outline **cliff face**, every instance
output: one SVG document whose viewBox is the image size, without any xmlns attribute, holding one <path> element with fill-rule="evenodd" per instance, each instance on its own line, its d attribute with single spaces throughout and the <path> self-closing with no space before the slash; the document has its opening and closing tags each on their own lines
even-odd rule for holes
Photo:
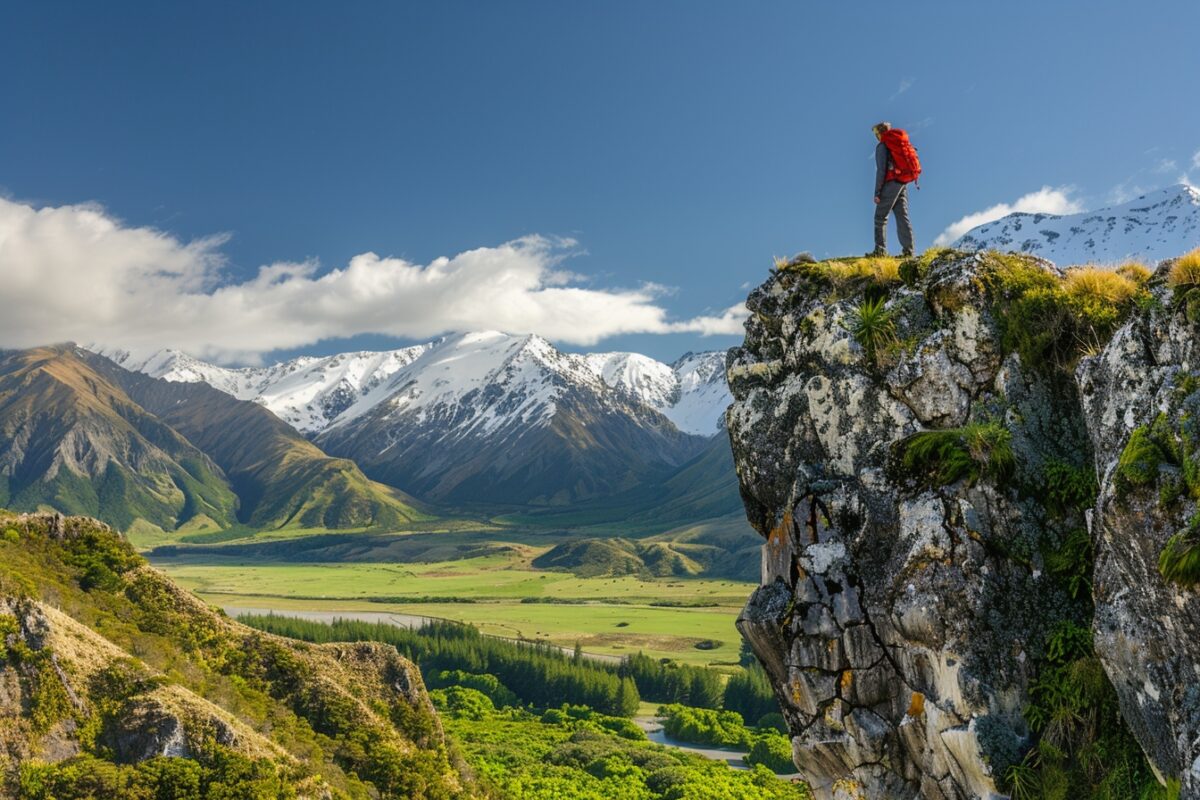
<svg viewBox="0 0 1200 800">
<path fill-rule="evenodd" d="M 970 798 L 1006 796 L 1018 784 L 1104 785 L 1122 796 L 1108 773 L 1123 769 L 1128 787 L 1157 786 L 1137 747 L 1142 745 L 1161 779 L 1179 777 L 1194 756 L 1195 678 L 1197 640 L 1194 595 L 1167 585 L 1157 572 L 1158 551 L 1196 504 L 1182 501 L 1174 512 L 1152 511 L 1153 493 L 1114 506 L 1112 468 L 1133 428 L 1149 418 L 1190 350 L 1190 330 L 1144 319 L 1156 283 L 1137 273 L 1095 287 L 1033 258 L 941 251 L 918 260 L 796 263 L 780 268 L 750 296 L 745 344 L 730 352 L 727 373 L 736 400 L 726 416 L 748 518 L 764 537 L 762 581 L 737 623 L 768 671 L 792 733 L 795 762 L 820 798 Z M 1093 550 L 1087 520 L 1096 492 L 1094 465 L 1105 475 L 1095 516 L 1097 652 L 1092 651 L 1090 580 Z M 1084 762 L 1097 741 L 1114 754 L 1100 771 Z M 1154 537 L 1139 542 L 1141 518 L 1160 516 Z M 1101 358 L 1085 358 L 1117 332 Z M 1157 350 L 1142 342 L 1152 330 L 1161 338 Z M 1118 696 L 1136 743 L 1117 714 Z M 1114 695 L 1100 668 L 1101 661 L 1119 690 Z"/>
<path fill-rule="evenodd" d="M 1120 697 L 1121 710 L 1159 776 L 1180 777 L 1181 797 L 1200 797 L 1200 601 L 1193 585 L 1189 589 L 1185 562 L 1178 580 L 1164 580 L 1159 561 L 1165 549 L 1179 548 L 1176 565 L 1190 552 L 1196 558 L 1200 516 L 1197 515 L 1197 498 L 1200 498 L 1200 350 L 1196 347 L 1196 325 L 1165 285 L 1154 289 L 1154 299 L 1117 334 L 1098 358 L 1086 360 L 1077 372 L 1101 485 L 1092 524 L 1096 553 L 1095 588 L 1095 646 Z M 1196 566 L 1190 567 L 1190 581 L 1196 580 Z"/>
</svg>

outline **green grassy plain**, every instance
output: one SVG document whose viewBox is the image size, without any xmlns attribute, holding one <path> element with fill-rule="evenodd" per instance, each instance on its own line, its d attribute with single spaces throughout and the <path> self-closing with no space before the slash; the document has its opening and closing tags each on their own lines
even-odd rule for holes
<svg viewBox="0 0 1200 800">
<path fill-rule="evenodd" d="M 426 563 L 239 563 L 229 559 L 226 563 L 195 563 L 188 560 L 157 562 L 172 578 L 214 605 L 286 610 L 393 612 L 449 619 L 474 624 L 487 634 L 547 641 L 570 648 L 578 641 L 586 651 L 616 656 L 641 652 L 699 666 L 737 661 L 740 639 L 733 622 L 755 585 L 742 582 L 696 578 L 643 578 L 632 576 L 581 578 L 565 572 L 538 571 L 527 565 L 540 549 L 518 547 L 500 553 L 461 560 Z M 708 641 L 720 643 L 712 649 L 698 649 L 695 645 Z M 529 597 L 542 602 L 521 601 Z"/>
</svg>

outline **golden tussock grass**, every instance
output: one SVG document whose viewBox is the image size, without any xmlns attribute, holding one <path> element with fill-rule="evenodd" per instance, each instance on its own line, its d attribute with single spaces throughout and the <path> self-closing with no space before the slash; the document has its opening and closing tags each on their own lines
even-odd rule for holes
<svg viewBox="0 0 1200 800">
<path fill-rule="evenodd" d="M 1117 305 L 1123 304 L 1131 299 L 1138 292 L 1139 286 L 1135 281 L 1118 272 L 1092 266 L 1072 268 L 1067 273 L 1063 283 L 1063 288 L 1068 295 L 1081 299 L 1094 299 Z"/>
<path fill-rule="evenodd" d="M 1180 256 L 1172 266 L 1168 275 L 1168 284 L 1173 288 L 1200 286 L 1200 247 Z"/>
<path fill-rule="evenodd" d="M 1139 285 L 1146 283 L 1152 275 L 1152 270 L 1143 263 L 1136 261 L 1129 261 L 1122 264 L 1116 268 L 1116 273 L 1130 280 Z"/>
<path fill-rule="evenodd" d="M 865 257 L 844 261 L 829 261 L 825 266 L 828 273 L 833 280 L 840 283 L 845 283 L 861 279 L 869 279 L 880 284 L 900 282 L 899 267 L 902 259 L 890 257 Z"/>
</svg>

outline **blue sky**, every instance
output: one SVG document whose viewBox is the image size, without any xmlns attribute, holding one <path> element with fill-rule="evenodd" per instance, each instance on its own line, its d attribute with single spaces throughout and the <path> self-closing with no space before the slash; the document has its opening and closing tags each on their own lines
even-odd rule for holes
<svg viewBox="0 0 1200 800">
<path fill-rule="evenodd" d="M 677 2 L 202 3 L 36 3 L 8 9 L 0 40 L 5 114 L 0 130 L 0 185 L 10 202 L 39 208 L 97 203 L 125 229 L 155 228 L 180 245 L 225 233 L 229 240 L 205 244 L 226 285 L 247 281 L 275 262 L 309 262 L 312 280 L 368 251 L 418 264 L 539 234 L 578 242 L 554 249 L 546 268 L 576 274 L 550 279 L 601 293 L 657 285 L 647 300 L 672 321 L 719 316 L 766 276 L 772 257 L 806 249 L 823 256 L 870 249 L 872 123 L 883 118 L 910 130 L 927 170 L 911 206 L 920 247 L 970 213 L 1050 187 L 1085 208 L 1199 175 L 1200 107 L 1195 101 L 1200 64 L 1200 4 L 1193 3 L 729 3 Z M 668 360 L 685 351 L 730 346 L 736 335 L 702 337 L 691 332 L 615 334 L 594 345 L 565 342 L 572 349 L 634 349 Z M 266 339 L 229 357 L 386 346 L 406 340 L 396 333 L 343 340 L 332 323 L 307 338 L 335 337 L 318 344 Z"/>
</svg>

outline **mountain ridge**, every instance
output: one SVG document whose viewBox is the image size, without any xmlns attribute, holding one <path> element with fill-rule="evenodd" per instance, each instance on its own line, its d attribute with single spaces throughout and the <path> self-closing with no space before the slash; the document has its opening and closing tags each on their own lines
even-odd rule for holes
<svg viewBox="0 0 1200 800">
<path fill-rule="evenodd" d="M 724 377 L 724 352 L 689 353 L 669 365 L 636 353 L 565 354 L 541 336 L 482 331 L 451 336 L 429 343 L 392 351 L 347 353 L 321 358 L 305 357 L 263 368 L 229 369 L 208 364 L 171 350 L 143 356 L 95 347 L 125 366 L 175 382 L 202 382 L 268 408 L 332 455 L 352 459 L 372 478 L 431 502 L 459 506 L 552 507 L 621 494 L 643 484 L 659 485 L 718 437 L 729 396 Z"/>
<path fill-rule="evenodd" d="M 288 527 L 346 528 L 387 527 L 426 517 L 404 493 L 369 481 L 354 463 L 329 456 L 262 407 L 232 397 L 206 385 L 173 383 L 125 370 L 103 357 L 68 344 L 0 354 L 0 502 L 28 512 L 44 507 L 96 516 L 125 530 L 140 519 L 161 530 L 227 528 L 243 523 L 267 530 Z"/>
<path fill-rule="evenodd" d="M 1010 252 L 1026 252 L 1062 265 L 1090 263 L 1115 263 L 1140 259 L 1154 262 L 1186 252 L 1200 244 L 1200 190 L 1185 184 L 1177 184 L 1142 195 L 1131 201 L 1096 210 L 1067 215 L 1017 212 L 969 230 L 952 245 L 956 248 L 975 251 L 991 249 Z"/>
<path fill-rule="evenodd" d="M 348 421 L 344 414 L 353 404 L 359 407 L 351 416 L 357 416 L 390 394 L 379 389 L 431 351 L 462 348 L 462 344 L 499 340 L 523 342 L 539 349 L 560 352 L 544 338 L 534 335 L 515 336 L 494 330 L 455 334 L 431 342 L 387 351 L 353 351 L 324 357 L 302 356 L 265 367 L 228 368 L 210 364 L 173 349 L 164 349 L 145 354 L 92 344 L 88 348 L 131 370 L 174 381 L 203 381 L 241 399 L 260 403 L 305 434 L 314 436 L 335 425 Z M 611 389 L 625 392 L 668 417 L 684 434 L 713 435 L 718 431 L 720 415 L 728 401 L 723 378 L 724 350 L 685 354 L 669 365 L 638 353 L 620 352 L 577 354 L 560 353 L 579 379 L 599 378 Z M 373 392 L 374 402 L 362 403 Z"/>
</svg>

